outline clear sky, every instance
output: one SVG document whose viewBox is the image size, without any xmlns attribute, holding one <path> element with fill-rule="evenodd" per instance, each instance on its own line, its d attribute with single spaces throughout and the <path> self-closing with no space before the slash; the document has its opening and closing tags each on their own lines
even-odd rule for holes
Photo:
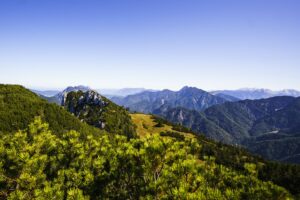
<svg viewBox="0 0 300 200">
<path fill-rule="evenodd" d="M 43 88 L 63 88 L 69 85 L 88 85 L 94 88 L 107 88 L 140 87 L 159 89 L 163 88 L 178 89 L 185 85 L 194 86 L 204 89 L 230 89 L 246 87 L 252 87 L 276 89 L 291 88 L 300 89 L 300 0 L 161 0 L 0 0 L 0 82 L 20 84 L 30 87 Z"/>
</svg>

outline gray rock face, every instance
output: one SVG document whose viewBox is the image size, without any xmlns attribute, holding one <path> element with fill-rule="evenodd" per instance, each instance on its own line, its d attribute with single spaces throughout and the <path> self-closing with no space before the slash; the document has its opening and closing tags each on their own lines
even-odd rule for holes
<svg viewBox="0 0 300 200">
<path fill-rule="evenodd" d="M 74 92 L 74 91 L 67 93 L 66 97 L 63 103 L 64 108 L 71 113 L 84 122 L 90 125 L 98 128 L 103 129 L 110 133 L 122 135 L 125 135 L 131 138 L 135 136 L 135 127 L 128 112 L 124 108 L 117 105 L 112 102 L 105 97 L 100 95 L 96 91 L 90 90 L 83 92 L 81 89 L 80 91 Z"/>
<path fill-rule="evenodd" d="M 96 92 L 92 90 L 85 92 L 84 95 L 79 97 L 79 99 L 78 104 L 81 105 L 87 105 L 100 106 L 104 107 L 108 104 L 102 99 L 102 96 Z"/>
<path fill-rule="evenodd" d="M 81 91 L 85 92 L 91 90 L 89 87 L 83 86 L 73 86 L 75 87 L 69 86 L 71 87 L 68 87 L 64 90 L 56 95 L 55 96 L 56 99 L 59 104 L 63 106 L 65 103 L 68 93 L 74 91 L 74 92 Z"/>
<path fill-rule="evenodd" d="M 89 90 L 85 92 L 81 90 L 77 91 L 65 92 L 63 97 L 62 106 L 64 106 L 68 111 L 72 113 L 77 117 L 81 119 L 85 119 L 82 121 L 88 122 L 97 127 L 100 128 L 104 129 L 105 127 L 105 122 L 98 116 L 101 116 L 104 110 L 104 108 L 108 105 L 108 101 L 107 103 L 102 96 L 95 91 L 91 90 Z M 95 121 L 94 118 L 98 118 Z"/>
</svg>

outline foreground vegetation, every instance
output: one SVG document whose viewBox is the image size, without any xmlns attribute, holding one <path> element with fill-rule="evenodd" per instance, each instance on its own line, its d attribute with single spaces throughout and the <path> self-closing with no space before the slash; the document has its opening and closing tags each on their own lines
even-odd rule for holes
<svg viewBox="0 0 300 200">
<path fill-rule="evenodd" d="M 176 124 L 175 125 L 159 117 L 150 115 L 140 114 L 131 114 L 132 119 L 137 126 L 137 131 L 140 137 L 144 137 L 145 135 L 155 135 L 166 136 L 182 140 L 182 135 L 186 138 L 196 138 L 201 147 L 199 158 L 203 160 L 208 156 L 214 158 L 216 163 L 227 167 L 235 171 L 239 171 L 241 173 L 248 173 L 244 166 L 248 163 L 251 163 L 255 165 L 257 176 L 261 181 L 270 181 L 289 190 L 293 194 L 299 198 L 300 190 L 300 165 L 286 164 L 265 160 L 261 157 L 252 155 L 245 149 L 240 147 L 223 144 L 209 139 L 201 135 L 194 133 L 189 129 Z"/>
<path fill-rule="evenodd" d="M 75 131 L 71 131 L 61 134 L 53 134 L 48 128 L 48 124 L 42 123 L 41 118 L 36 118 L 27 130 L 16 132 L 12 134 L 3 135 L 0 141 L 0 154 L 1 160 L 0 167 L 0 197 L 4 199 L 288 199 L 292 197 L 284 188 L 277 186 L 270 182 L 263 182 L 257 178 L 256 165 L 249 163 L 244 164 L 245 174 L 216 163 L 214 158 L 207 156 L 203 159 L 199 158 L 202 147 L 196 139 L 191 138 L 180 141 L 170 137 L 162 138 L 156 135 L 128 140 L 126 136 L 114 135 L 83 135 Z"/>
</svg>

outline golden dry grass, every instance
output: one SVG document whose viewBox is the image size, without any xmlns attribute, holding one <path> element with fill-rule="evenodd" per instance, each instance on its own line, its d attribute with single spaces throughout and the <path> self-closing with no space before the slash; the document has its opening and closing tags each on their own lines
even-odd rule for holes
<svg viewBox="0 0 300 200">
<path fill-rule="evenodd" d="M 162 127 L 155 127 L 156 124 L 152 118 L 152 116 L 151 115 L 143 114 L 131 114 L 131 117 L 134 123 L 137 127 L 137 133 L 140 137 L 144 137 L 150 135 L 156 134 L 160 134 L 162 132 L 169 131 L 176 132 L 182 134 L 186 137 L 191 138 L 195 136 L 193 134 L 175 131 L 172 128 L 172 126 L 166 125 L 165 125 Z"/>
</svg>

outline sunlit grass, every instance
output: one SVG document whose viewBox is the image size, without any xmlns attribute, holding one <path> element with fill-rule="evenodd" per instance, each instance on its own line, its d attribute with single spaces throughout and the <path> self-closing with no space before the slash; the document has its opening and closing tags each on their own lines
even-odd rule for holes
<svg viewBox="0 0 300 200">
<path fill-rule="evenodd" d="M 191 134 L 183 132 L 179 132 L 172 129 L 174 127 L 164 124 L 163 127 L 155 127 L 156 123 L 152 117 L 151 115 L 143 114 L 131 114 L 131 116 L 132 120 L 137 127 L 137 132 L 138 136 L 143 137 L 156 134 L 161 134 L 159 133 L 168 131 L 172 132 L 176 132 L 181 134 L 188 138 L 191 138 L 195 136 Z"/>
</svg>

